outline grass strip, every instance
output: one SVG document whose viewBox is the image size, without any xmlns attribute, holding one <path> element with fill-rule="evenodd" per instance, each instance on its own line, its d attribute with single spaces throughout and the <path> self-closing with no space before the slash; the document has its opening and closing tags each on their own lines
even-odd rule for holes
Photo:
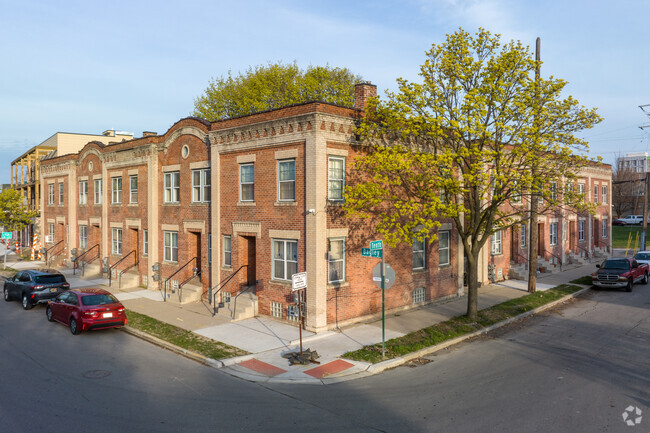
<svg viewBox="0 0 650 433">
<path fill-rule="evenodd" d="M 570 283 L 577 284 L 592 286 L 592 279 L 591 275 L 587 275 L 570 281 Z"/>
<path fill-rule="evenodd" d="M 381 343 L 368 346 L 358 350 L 345 353 L 343 357 L 353 360 L 375 363 L 405 355 L 473 332 L 544 305 L 580 290 L 583 288 L 573 285 L 564 284 L 546 291 L 533 293 L 498 304 L 486 309 L 480 310 L 476 320 L 471 320 L 465 316 L 458 316 L 431 326 L 385 342 L 386 357 L 382 358 L 382 350 Z"/>
<path fill-rule="evenodd" d="M 158 320 L 151 317 L 131 310 L 126 310 L 128 326 L 149 334 L 182 348 L 205 356 L 214 359 L 222 359 L 249 354 L 246 351 L 199 335 L 192 332 Z"/>
</svg>

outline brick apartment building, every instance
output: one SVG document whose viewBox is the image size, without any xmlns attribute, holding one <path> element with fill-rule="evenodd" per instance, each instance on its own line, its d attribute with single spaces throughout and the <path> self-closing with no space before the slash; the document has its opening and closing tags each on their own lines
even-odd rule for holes
<svg viewBox="0 0 650 433">
<path fill-rule="evenodd" d="M 40 167 L 44 192 L 41 197 L 41 221 L 52 256 L 63 264 L 69 263 L 72 248 L 87 252 L 82 261 L 99 270 L 98 262 L 104 258 L 115 274 L 134 275 L 138 283 L 154 290 L 184 292 L 195 286 L 198 297 L 205 299 L 216 294 L 218 300 L 233 303 L 243 293 L 254 305 L 254 313 L 292 321 L 295 308 L 290 275 L 307 271 L 306 308 L 306 328 L 318 332 L 381 312 L 381 292 L 372 280 L 372 269 L 380 260 L 360 256 L 360 249 L 376 236 L 366 226 L 341 215 L 342 194 L 346 176 L 359 149 L 354 130 L 367 98 L 377 92 L 371 83 L 356 86 L 354 108 L 312 102 L 215 122 L 194 118 L 181 119 L 163 135 L 147 134 L 143 137 L 111 145 L 90 141 L 79 153 L 43 160 Z M 463 258 L 453 223 L 443 220 L 436 241 L 405 245 L 386 250 L 386 259 L 397 275 L 395 284 L 386 292 L 386 307 L 390 310 L 406 308 L 463 293 Z M 598 217 L 563 214 L 540 217 L 540 239 L 548 226 L 576 241 L 545 248 L 568 260 L 570 253 L 579 258 L 582 247 L 591 256 L 595 248 L 608 248 L 609 242 L 595 236 L 599 222 L 608 228 L 609 206 L 603 203 Z M 506 232 L 485 251 L 480 281 L 489 282 L 488 266 L 498 266 L 500 279 L 508 276 L 511 265 L 516 267 L 522 250 L 516 230 Z M 611 167 L 595 164 L 593 173 L 585 177 L 585 185 L 598 185 L 611 191 Z M 152 266 L 160 262 L 163 283 L 151 280 Z M 583 232 L 571 223 L 585 223 Z"/>
</svg>

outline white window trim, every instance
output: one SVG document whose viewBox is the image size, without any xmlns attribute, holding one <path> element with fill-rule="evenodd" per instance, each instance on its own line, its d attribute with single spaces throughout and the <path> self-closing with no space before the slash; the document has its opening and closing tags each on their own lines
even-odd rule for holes
<svg viewBox="0 0 650 433">
<path fill-rule="evenodd" d="M 101 178 L 99 179 L 95 179 L 94 182 L 94 204 L 102 204 L 102 194 L 103 182 Z"/>
<path fill-rule="evenodd" d="M 255 163 L 243 163 L 239 165 L 239 202 L 255 202 Z M 253 178 L 252 182 L 242 182 L 242 167 L 248 167 L 253 166 Z M 250 185 L 253 184 L 253 198 L 244 200 L 242 196 L 243 189 L 243 185 Z M 278 175 L 278 181 L 279 179 L 279 173 Z M 279 191 L 278 194 L 279 197 Z"/>
<path fill-rule="evenodd" d="M 444 266 L 449 265 L 451 260 L 451 256 L 450 245 L 451 235 L 450 231 L 446 230 L 442 231 L 439 231 L 438 236 L 438 256 L 439 266 Z M 440 259 L 441 256 L 439 252 L 443 250 L 447 250 L 447 258 L 446 262 L 442 262 Z M 441 247 L 440 240 L 441 240 L 441 236 L 446 237 L 442 234 L 446 234 L 447 243 L 447 247 Z"/>
<path fill-rule="evenodd" d="M 164 203 L 180 203 L 180 171 L 172 171 L 170 172 L 164 172 Z"/>
<path fill-rule="evenodd" d="M 282 259 L 283 265 L 283 272 L 284 278 L 276 277 L 276 261 L 279 261 L 272 255 L 272 279 L 276 280 L 291 281 L 291 275 L 288 275 L 287 263 L 290 262 L 288 259 L 287 248 L 287 243 L 295 243 L 297 252 L 299 247 L 297 240 L 293 239 L 272 239 L 272 253 L 274 249 L 275 242 L 282 242 L 283 246 L 284 258 Z M 295 261 L 296 265 L 296 271 L 300 270 L 299 269 L 299 255 Z M 293 264 L 293 259 L 291 261 Z"/>
<path fill-rule="evenodd" d="M 48 204 L 50 205 L 54 205 L 54 200 L 55 195 L 54 188 L 54 184 L 52 183 L 50 184 L 48 184 Z"/>
<path fill-rule="evenodd" d="M 163 231 L 163 240 L 164 250 L 163 257 L 165 262 L 178 263 L 178 231 Z M 167 234 L 169 234 L 170 245 L 167 244 L 167 238 L 168 240 Z M 173 241 L 174 236 L 176 239 L 176 245 L 174 248 Z M 174 261 L 174 253 L 173 255 L 175 249 L 176 253 L 176 258 Z"/>
<path fill-rule="evenodd" d="M 491 255 L 502 255 L 503 253 L 502 240 L 502 231 L 500 230 L 490 235 L 490 247 Z"/>
<path fill-rule="evenodd" d="M 87 247 L 87 225 L 80 225 L 79 228 L 79 248 L 82 249 L 86 249 Z"/>
<path fill-rule="evenodd" d="M 81 180 L 83 181 L 79 181 L 79 204 L 82 205 L 87 205 L 88 189 L 88 181 L 86 180 Z"/>
<path fill-rule="evenodd" d="M 416 254 L 422 253 L 423 258 L 421 267 L 415 267 L 413 262 L 412 264 L 412 269 L 415 270 L 421 270 L 426 269 L 426 250 L 427 240 L 426 238 L 421 241 L 421 245 L 422 249 L 420 250 L 416 250 L 416 244 L 417 240 L 413 239 L 412 252 L 413 260 L 412 260 L 414 263 Z"/>
<path fill-rule="evenodd" d="M 117 228 L 113 227 L 111 231 L 112 233 L 112 237 L 111 248 L 112 254 L 117 255 L 121 255 L 123 250 L 122 247 L 122 242 L 123 236 L 122 238 L 123 233 L 121 228 Z"/>
<path fill-rule="evenodd" d="M 283 160 L 277 160 L 277 196 L 278 202 L 296 202 L 296 159 L 285 159 Z M 283 163 L 287 163 L 292 161 L 294 168 L 294 175 L 293 180 L 288 180 L 280 181 L 280 167 Z M 288 183 L 293 182 L 293 197 L 290 199 L 281 199 L 281 183 Z"/>
<path fill-rule="evenodd" d="M 59 188 L 59 199 L 58 203 L 59 205 L 63 205 L 64 203 L 64 184 L 63 182 L 59 182 L 58 184 Z"/>
<path fill-rule="evenodd" d="M 344 196 L 343 196 L 345 189 L 346 160 L 345 157 L 337 156 L 329 156 L 328 161 L 328 199 L 331 201 L 344 201 Z M 340 161 L 342 164 L 342 177 L 337 179 L 330 177 L 330 173 L 331 173 L 329 169 L 332 161 Z M 331 197 L 332 188 L 331 186 L 333 182 L 341 182 L 340 190 L 341 198 L 335 198 Z"/>
<path fill-rule="evenodd" d="M 210 176 L 210 169 L 208 168 L 193 169 L 191 173 L 192 179 L 192 203 L 205 203 L 210 202 L 210 194 L 209 192 L 211 187 Z M 198 173 L 199 177 L 199 182 L 197 185 L 195 182 L 195 173 Z M 198 194 L 198 199 L 197 196 L 196 191 Z"/>
<path fill-rule="evenodd" d="M 549 245 L 554 246 L 558 245 L 558 223 L 556 222 L 552 222 L 550 223 L 549 232 Z"/>
<path fill-rule="evenodd" d="M 130 175 L 129 178 L 129 202 L 130 204 L 134 204 L 138 203 L 138 176 L 136 175 Z M 135 191 L 133 188 L 133 180 L 135 179 L 136 186 L 135 184 Z"/>
<path fill-rule="evenodd" d="M 231 235 L 224 235 L 222 241 L 223 257 L 222 261 L 222 265 L 225 267 L 232 267 L 232 240 Z M 226 248 L 226 238 L 228 241 L 229 246 L 227 250 Z M 228 254 L 228 260 L 225 259 Z"/>
<path fill-rule="evenodd" d="M 148 233 L 148 229 L 143 229 L 143 250 L 142 255 L 144 256 L 148 256 L 148 248 L 149 244 Z"/>
<path fill-rule="evenodd" d="M 527 231 L 527 227 L 526 223 L 522 223 L 521 225 L 520 223 L 520 245 L 521 247 L 525 247 L 527 243 L 527 235 L 528 237 Z"/>
<path fill-rule="evenodd" d="M 111 177 L 111 204 L 122 204 L 122 177 Z M 116 187 L 119 186 L 119 188 Z"/>
<path fill-rule="evenodd" d="M 342 258 L 338 259 L 333 259 L 329 251 L 328 252 L 328 282 L 331 283 L 344 282 L 346 279 L 346 238 L 329 238 L 327 243 L 338 242 L 342 242 Z M 335 280 L 330 279 L 331 273 L 331 269 L 332 265 L 337 263 L 342 263 L 342 278 Z"/>
</svg>

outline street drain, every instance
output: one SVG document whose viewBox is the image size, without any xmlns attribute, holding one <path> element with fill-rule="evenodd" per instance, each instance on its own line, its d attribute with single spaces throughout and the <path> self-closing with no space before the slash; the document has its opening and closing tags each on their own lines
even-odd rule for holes
<svg viewBox="0 0 650 433">
<path fill-rule="evenodd" d="M 111 374 L 111 372 L 106 370 L 90 370 L 83 373 L 82 376 L 86 378 L 95 379 L 105 378 Z"/>
</svg>

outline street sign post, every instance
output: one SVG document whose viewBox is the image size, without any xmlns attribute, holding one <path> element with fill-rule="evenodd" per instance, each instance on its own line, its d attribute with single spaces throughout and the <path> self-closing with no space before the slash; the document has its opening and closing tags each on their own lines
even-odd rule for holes
<svg viewBox="0 0 650 433">
<path fill-rule="evenodd" d="M 304 301 L 303 293 L 304 293 L 303 289 L 306 289 L 307 283 L 307 273 L 305 272 L 300 273 L 292 274 L 292 291 L 300 291 L 298 294 L 298 306 L 299 328 L 300 350 L 300 354 L 302 357 L 303 351 L 302 331 L 303 323 L 302 308 L 302 304 Z"/>
<path fill-rule="evenodd" d="M 382 357 L 385 357 L 385 289 L 390 288 L 394 282 L 395 278 L 394 272 L 390 266 L 385 264 L 385 260 L 383 252 L 383 240 L 370 241 L 370 248 L 361 248 L 361 255 L 364 257 L 370 257 L 381 258 L 380 276 L 376 276 L 373 269 L 373 279 L 382 290 Z M 384 274 L 388 271 L 390 273 L 388 277 Z M 388 282 L 388 287 L 385 286 Z"/>
</svg>

